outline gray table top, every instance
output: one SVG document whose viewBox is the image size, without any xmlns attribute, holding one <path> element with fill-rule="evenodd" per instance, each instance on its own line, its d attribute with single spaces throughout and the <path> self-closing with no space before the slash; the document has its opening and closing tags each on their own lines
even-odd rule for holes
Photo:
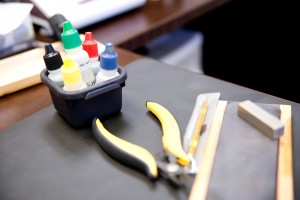
<svg viewBox="0 0 300 200">
<path fill-rule="evenodd" d="M 73 199 L 165 199 L 187 199 L 189 190 L 174 190 L 166 181 L 160 180 L 154 183 L 150 182 L 144 175 L 117 162 L 104 153 L 95 141 L 91 133 L 91 128 L 77 130 L 68 125 L 57 113 L 52 105 L 23 120 L 0 134 L 0 199 Z M 296 189 L 300 182 L 300 161 L 296 159 L 300 157 L 300 136 L 299 131 L 300 105 L 292 102 L 207 76 L 186 71 L 182 69 L 167 65 L 151 59 L 141 59 L 128 64 L 126 68 L 128 77 L 122 92 L 122 101 L 123 105 L 120 113 L 104 121 L 104 125 L 113 133 L 118 136 L 147 149 L 154 154 L 162 151 L 161 136 L 161 127 L 150 114 L 145 106 L 145 101 L 155 101 L 169 109 L 175 117 L 183 134 L 193 109 L 196 98 L 200 93 L 221 92 L 220 99 L 228 101 L 242 101 L 246 100 L 266 104 L 285 104 L 292 105 L 293 156 L 294 174 L 294 185 Z M 295 199 L 300 198 L 300 191 L 295 189 Z M 188 185 L 192 184 L 192 177 Z"/>
</svg>

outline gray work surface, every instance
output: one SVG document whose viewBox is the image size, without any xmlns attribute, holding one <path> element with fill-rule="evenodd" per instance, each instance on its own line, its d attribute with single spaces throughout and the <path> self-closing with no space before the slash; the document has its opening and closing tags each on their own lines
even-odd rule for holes
<svg viewBox="0 0 300 200">
<path fill-rule="evenodd" d="M 238 116 L 237 112 L 238 102 L 228 102 L 223 119 L 217 151 L 211 177 L 207 198 L 212 200 L 217 199 L 224 199 L 228 200 L 235 199 L 250 200 L 257 199 L 255 200 L 276 199 L 276 184 L 278 145 L 278 140 L 272 140 Z M 270 104 L 257 104 L 270 113 L 279 118 L 280 114 L 279 106 Z"/>
<path fill-rule="evenodd" d="M 76 130 L 69 126 L 57 113 L 52 105 L 13 125 L 6 130 L 0 133 L 0 200 L 14 199 L 31 200 L 70 199 L 74 200 L 85 199 L 89 200 L 98 199 L 187 199 L 189 190 L 175 190 L 164 179 L 153 183 L 144 175 L 115 161 L 102 151 L 92 136 L 90 128 Z M 148 149 L 151 153 L 155 154 L 162 151 L 161 136 L 161 127 L 156 118 L 151 115 L 145 106 L 145 101 L 155 101 L 166 107 L 175 117 L 183 134 L 193 109 L 196 98 L 200 93 L 220 92 L 222 100 L 237 102 L 247 100 L 267 104 L 285 104 L 292 105 L 293 158 L 299 158 L 300 140 L 299 130 L 300 106 L 295 103 L 206 76 L 189 72 L 182 69 L 172 67 L 150 59 L 141 59 L 126 66 L 128 77 L 126 85 L 123 89 L 123 106 L 119 114 L 103 122 L 104 126 L 110 131 L 119 137 Z M 218 148 L 215 164 L 208 194 L 208 198 L 215 199 L 227 199 L 232 198 L 231 193 L 227 191 L 230 185 L 217 185 L 219 176 L 217 171 L 218 164 L 224 162 Z M 299 171 L 300 167 L 299 159 L 294 159 L 294 173 L 295 199 L 300 198 L 300 191 L 296 189 L 299 185 L 300 177 Z M 234 151 L 226 149 L 222 138 L 223 130 L 221 132 L 219 148 L 223 148 L 224 153 Z M 266 183 L 273 184 L 265 186 L 271 192 L 274 188 L 274 175 Z M 259 194 L 252 193 L 246 198 L 258 199 L 264 196 L 254 196 Z M 271 144 L 273 149 L 264 153 L 276 154 L 276 148 Z M 229 184 L 229 182 L 220 179 L 223 184 Z M 252 165 L 242 161 L 238 164 Z M 274 161 L 274 154 L 270 159 L 270 163 Z M 188 186 L 192 182 L 193 178 L 190 178 Z M 234 187 L 238 187 L 237 183 L 232 183 Z M 242 196 L 235 196 L 239 199 L 243 199 Z M 225 155 L 228 160 L 231 155 Z M 274 192 L 269 197 L 273 199 Z M 265 140 L 264 135 L 259 135 Z M 248 168 L 240 168 L 241 171 Z"/>
</svg>

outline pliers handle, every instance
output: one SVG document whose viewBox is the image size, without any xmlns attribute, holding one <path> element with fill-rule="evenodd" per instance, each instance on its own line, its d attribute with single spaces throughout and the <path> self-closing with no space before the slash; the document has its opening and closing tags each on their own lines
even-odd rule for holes
<svg viewBox="0 0 300 200">
<path fill-rule="evenodd" d="M 190 159 L 186 152 L 184 151 L 182 146 L 181 139 L 180 130 L 176 120 L 173 116 L 166 108 L 159 104 L 154 102 L 146 102 L 146 106 L 159 120 L 162 126 L 162 133 L 163 131 L 162 141 L 163 147 L 165 152 L 168 152 L 176 158 L 178 163 L 183 166 L 188 166 L 190 163 Z"/>
<path fill-rule="evenodd" d="M 162 160 L 156 160 L 149 151 L 139 146 L 119 138 L 112 134 L 106 129 L 98 118 L 94 118 L 93 123 L 92 129 L 94 137 L 102 149 L 109 155 L 116 160 L 128 166 L 136 169 L 147 175 L 151 180 L 157 179 L 159 175 L 162 171 L 165 178 L 169 178 L 173 182 L 175 181 L 174 176 L 178 176 L 178 172 L 169 172 L 167 168 L 169 163 L 174 164 L 171 160 L 165 159 L 164 158 L 165 164 L 162 165 Z M 162 125 L 163 132 L 162 141 L 163 145 L 166 155 L 171 155 L 175 157 L 175 163 L 180 164 L 180 167 L 187 166 L 191 163 L 188 155 L 184 151 L 181 144 L 180 133 L 179 128 L 175 119 L 169 111 L 159 104 L 152 102 L 147 102 L 146 105 L 149 110 L 159 119 Z M 182 170 L 179 172 L 182 173 Z"/>
<path fill-rule="evenodd" d="M 138 170 L 144 173 L 152 180 L 156 179 L 158 176 L 158 170 L 157 166 L 156 161 L 152 155 L 149 151 L 137 145 L 128 142 L 112 134 L 107 130 L 105 128 L 101 122 L 98 118 L 94 118 L 92 128 L 93 134 L 96 140 L 102 149 L 110 156 L 116 160 L 122 163 Z"/>
</svg>

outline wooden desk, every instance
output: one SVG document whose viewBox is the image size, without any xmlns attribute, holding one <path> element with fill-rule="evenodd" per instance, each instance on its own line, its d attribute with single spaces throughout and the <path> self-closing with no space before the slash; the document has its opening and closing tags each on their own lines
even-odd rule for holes
<svg viewBox="0 0 300 200">
<path fill-rule="evenodd" d="M 80 34 L 89 31 L 93 32 L 94 38 L 101 43 L 112 42 L 118 46 L 129 50 L 133 50 L 145 44 L 151 40 L 163 34 L 178 28 L 208 12 L 230 1 L 231 0 L 149 0 L 144 6 L 110 19 L 79 30 Z M 37 38 L 43 40 L 46 38 Z"/>
<path fill-rule="evenodd" d="M 177 28 L 217 7 L 223 5 L 230 0 L 163 0 L 153 1 L 149 0 L 145 6 L 123 15 L 94 25 L 80 31 L 92 31 L 96 40 L 103 42 L 110 41 L 121 47 L 130 50 L 138 48 L 154 38 Z"/>
</svg>

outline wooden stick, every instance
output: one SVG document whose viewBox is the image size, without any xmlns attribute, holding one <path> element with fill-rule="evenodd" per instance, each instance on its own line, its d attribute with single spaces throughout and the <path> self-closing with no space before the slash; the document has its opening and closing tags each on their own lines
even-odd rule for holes
<svg viewBox="0 0 300 200">
<path fill-rule="evenodd" d="M 216 110 L 212 124 L 210 133 L 208 137 L 207 145 L 205 149 L 202 165 L 201 163 L 200 168 L 195 178 L 194 183 L 192 187 L 191 192 L 189 196 L 189 200 L 204 200 L 206 197 L 210 179 L 210 177 L 214 161 L 214 159 L 217 148 L 222 122 L 226 107 L 227 103 L 227 101 L 219 101 Z"/>
<path fill-rule="evenodd" d="M 281 116 L 281 120 L 285 125 L 284 134 L 280 137 L 279 142 L 278 158 L 277 181 L 277 190 L 276 199 L 279 200 L 293 200 L 294 198 L 293 179 L 293 173 L 292 150 L 292 130 L 291 123 L 292 125 L 291 118 L 291 106 L 289 105 L 280 105 Z"/>
</svg>

